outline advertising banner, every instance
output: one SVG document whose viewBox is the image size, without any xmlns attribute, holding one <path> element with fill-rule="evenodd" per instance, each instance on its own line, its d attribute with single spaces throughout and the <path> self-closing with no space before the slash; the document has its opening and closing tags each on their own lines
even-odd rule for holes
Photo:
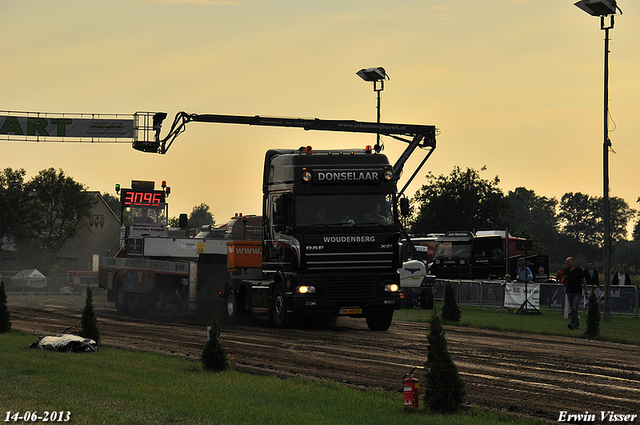
<svg viewBox="0 0 640 425">
<path fill-rule="evenodd" d="M 67 117 L 27 116 L 16 116 L 0 115 L 0 135 L 33 138 L 45 137 L 50 138 L 125 138 L 134 139 L 134 118 L 128 119 L 79 118 Z"/>
<path fill-rule="evenodd" d="M 635 309 L 635 294 L 636 288 L 633 286 L 611 286 L 610 292 L 611 308 L 611 312 L 628 313 L 633 313 Z M 564 308 L 565 294 L 565 288 L 561 285 L 553 285 L 550 289 L 550 308 Z M 604 311 L 604 286 L 594 287 L 589 290 L 595 290 L 601 311 Z M 579 308 L 582 309 L 587 309 L 588 305 L 588 301 L 582 293 L 582 297 Z"/>
<path fill-rule="evenodd" d="M 530 284 L 526 285 L 526 292 L 525 291 L 525 284 L 513 283 L 506 283 L 505 288 L 504 307 L 507 308 L 519 309 L 527 299 L 535 308 L 539 308 L 540 302 L 540 284 Z M 524 297 L 527 292 L 527 298 Z"/>
</svg>

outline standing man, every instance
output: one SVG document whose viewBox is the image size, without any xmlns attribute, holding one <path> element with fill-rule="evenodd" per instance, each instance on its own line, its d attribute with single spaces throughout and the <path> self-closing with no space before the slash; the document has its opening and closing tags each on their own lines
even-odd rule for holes
<svg viewBox="0 0 640 425">
<path fill-rule="evenodd" d="M 533 276 L 531 271 L 526 265 L 526 259 L 524 258 L 520 258 L 519 261 L 519 266 L 517 270 L 517 282 L 527 283 L 531 283 L 533 280 Z"/>
<path fill-rule="evenodd" d="M 591 260 L 588 261 L 588 266 L 587 270 L 584 271 L 586 281 L 588 286 L 599 286 L 599 277 L 598 273 L 596 269 L 594 269 L 594 262 Z"/>
<path fill-rule="evenodd" d="M 569 256 L 566 260 L 567 267 L 564 273 L 564 280 L 566 287 L 566 292 L 570 308 L 571 308 L 571 322 L 567 325 L 570 330 L 579 329 L 579 323 L 578 310 L 582 292 L 582 287 L 584 287 L 584 292 L 586 297 L 589 298 L 588 288 L 583 270 L 575 266 L 575 259 Z"/>
</svg>

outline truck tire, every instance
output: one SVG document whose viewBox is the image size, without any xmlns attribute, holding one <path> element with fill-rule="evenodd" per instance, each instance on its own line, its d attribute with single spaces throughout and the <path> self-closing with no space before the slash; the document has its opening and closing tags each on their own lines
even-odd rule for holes
<svg viewBox="0 0 640 425">
<path fill-rule="evenodd" d="M 227 320 L 231 323 L 236 322 L 238 315 L 238 310 L 237 295 L 234 289 L 230 285 L 227 289 L 225 297 L 225 309 Z"/>
<path fill-rule="evenodd" d="M 118 273 L 115 278 L 113 288 L 115 296 L 115 308 L 118 313 L 125 314 L 129 312 L 127 298 L 127 294 L 124 290 L 122 275 Z"/>
<path fill-rule="evenodd" d="M 433 288 L 434 287 L 430 286 L 429 287 L 423 288 L 420 295 L 420 305 L 421 309 L 427 309 L 431 310 L 433 309 L 434 301 Z"/>
<path fill-rule="evenodd" d="M 145 294 L 135 293 L 126 293 L 126 300 L 128 312 L 133 315 L 139 315 L 145 313 L 144 302 L 144 298 Z"/>
<path fill-rule="evenodd" d="M 393 316 L 393 311 L 385 312 L 366 315 L 366 321 L 368 326 L 371 331 L 386 331 L 390 326 L 392 322 Z"/>
<path fill-rule="evenodd" d="M 277 328 L 287 328 L 291 327 L 294 321 L 293 313 L 289 311 L 289 303 L 286 297 L 284 284 L 280 281 L 275 288 L 272 301 L 272 318 L 273 322 Z"/>
</svg>

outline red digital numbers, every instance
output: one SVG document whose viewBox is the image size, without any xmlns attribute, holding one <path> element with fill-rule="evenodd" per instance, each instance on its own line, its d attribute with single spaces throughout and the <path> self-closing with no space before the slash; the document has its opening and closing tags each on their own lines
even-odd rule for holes
<svg viewBox="0 0 640 425">
<path fill-rule="evenodd" d="M 158 205 L 163 202 L 163 192 L 145 192 L 127 191 L 124 195 L 124 205 Z"/>
</svg>

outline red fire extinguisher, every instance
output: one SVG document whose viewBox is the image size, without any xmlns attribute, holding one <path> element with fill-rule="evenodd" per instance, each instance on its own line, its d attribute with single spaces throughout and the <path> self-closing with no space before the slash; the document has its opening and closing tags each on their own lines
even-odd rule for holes
<svg viewBox="0 0 640 425">
<path fill-rule="evenodd" d="M 404 407 L 408 408 L 419 409 L 419 380 L 412 375 L 415 368 L 408 373 L 404 376 L 403 384 L 404 392 Z"/>
</svg>

